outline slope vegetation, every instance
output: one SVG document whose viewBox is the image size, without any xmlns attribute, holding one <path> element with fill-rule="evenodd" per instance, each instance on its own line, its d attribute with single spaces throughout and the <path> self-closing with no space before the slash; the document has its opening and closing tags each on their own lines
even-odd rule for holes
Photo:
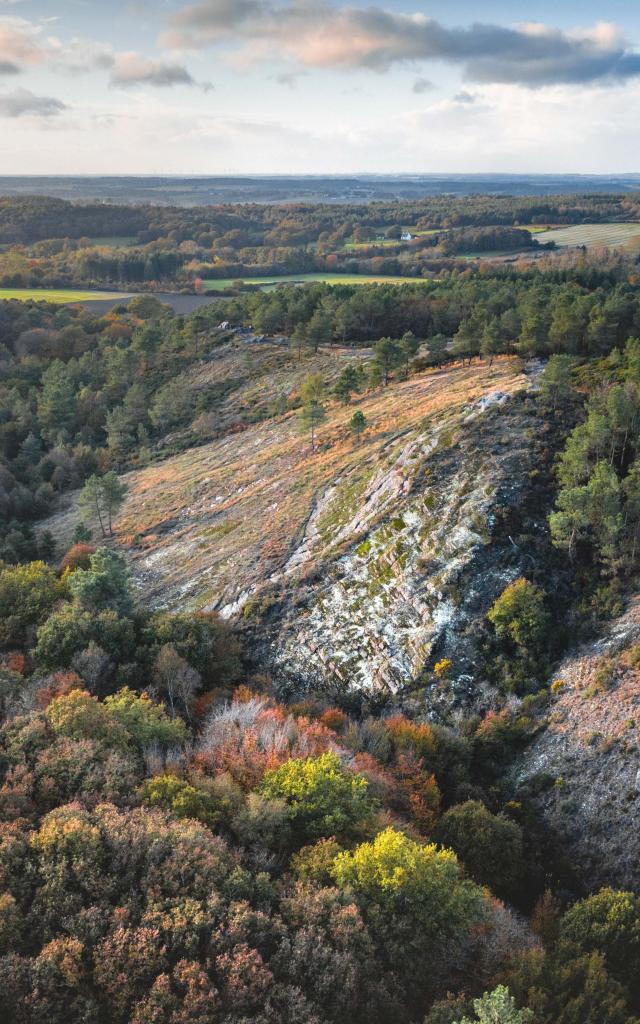
<svg viewBox="0 0 640 1024">
<path fill-rule="evenodd" d="M 129 494 L 117 524 L 118 542 L 128 554 L 135 580 L 147 603 L 155 607 L 218 610 L 226 617 L 239 617 L 250 625 L 262 657 L 281 681 L 392 691 L 418 676 L 432 652 L 454 645 L 463 668 L 468 610 L 491 599 L 519 570 L 499 558 L 493 569 L 483 564 L 496 506 L 515 500 L 525 479 L 537 426 L 521 397 L 529 382 L 516 361 L 508 360 L 429 372 L 366 395 L 360 404 L 369 425 L 360 442 L 354 442 L 347 427 L 354 407 L 331 402 L 314 452 L 295 412 L 247 425 L 246 420 L 269 395 L 294 392 L 310 368 L 332 378 L 353 354 L 319 356 L 298 366 L 274 346 L 257 346 L 234 359 L 252 360 L 251 378 L 231 390 L 216 415 L 233 433 L 126 476 Z M 234 377 L 229 353 L 194 373 L 187 387 Z M 47 524 L 66 541 L 77 518 L 73 506 Z M 461 574 L 478 570 L 483 578 L 480 595 L 469 579 L 459 586 Z"/>
</svg>

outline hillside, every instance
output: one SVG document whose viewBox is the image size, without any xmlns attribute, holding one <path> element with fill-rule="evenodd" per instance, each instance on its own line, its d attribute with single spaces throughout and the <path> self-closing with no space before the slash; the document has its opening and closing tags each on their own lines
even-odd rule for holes
<svg viewBox="0 0 640 1024">
<path fill-rule="evenodd" d="M 640 821 L 640 748 L 637 736 L 640 708 L 640 606 L 636 595 L 623 615 L 611 622 L 598 640 L 587 645 L 561 663 L 552 686 L 552 700 L 544 715 L 544 728 L 516 765 L 515 778 L 521 794 L 531 798 L 546 821 L 556 831 L 582 876 L 594 883 L 636 887 L 640 880 L 640 847 L 638 826 Z"/>
<path fill-rule="evenodd" d="M 369 425 L 360 443 L 351 438 L 347 425 L 354 408 L 333 402 L 313 453 L 295 412 L 240 428 L 242 416 L 257 415 L 258 390 L 263 404 L 281 392 L 293 392 L 309 369 L 322 372 L 328 380 L 352 354 L 321 355 L 298 366 L 275 346 L 251 346 L 244 352 L 222 350 L 215 360 L 191 371 L 190 387 L 203 386 L 213 375 L 221 383 L 251 365 L 249 377 L 224 398 L 215 415 L 238 431 L 126 476 L 129 493 L 117 523 L 117 543 L 126 553 L 143 601 L 156 608 L 216 610 L 251 624 L 252 639 L 280 683 L 392 691 L 417 678 L 433 652 L 453 654 L 462 684 L 473 659 L 473 644 L 466 635 L 468 623 L 520 570 L 517 544 L 503 536 L 486 558 L 496 510 L 520 503 L 541 431 L 533 406 L 522 399 L 530 381 L 513 359 L 428 372 L 367 395 L 360 404 Z M 73 503 L 46 524 L 67 545 L 76 520 Z"/>
</svg>

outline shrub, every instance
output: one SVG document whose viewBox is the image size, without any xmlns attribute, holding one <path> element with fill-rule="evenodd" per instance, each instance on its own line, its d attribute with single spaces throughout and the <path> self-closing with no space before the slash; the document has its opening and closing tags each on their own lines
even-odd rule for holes
<svg viewBox="0 0 640 1024">
<path fill-rule="evenodd" d="M 484 994 L 480 999 L 474 1000 L 475 1018 L 464 1017 L 458 1024 L 528 1024 L 534 1020 L 534 1013 L 528 1008 L 518 1010 L 514 999 L 505 986 L 498 986 L 493 992 Z"/>
<path fill-rule="evenodd" d="M 487 617 L 492 624 L 498 637 L 509 641 L 528 653 L 535 654 L 539 652 L 544 642 L 548 623 L 543 592 L 534 584 L 523 578 L 519 578 L 507 587 L 489 610 Z"/>
<path fill-rule="evenodd" d="M 184 723 L 178 719 L 171 721 L 163 707 L 155 704 L 145 695 L 140 696 L 125 688 L 101 702 L 86 691 L 74 690 L 68 694 L 52 699 L 45 712 L 48 721 L 55 733 L 73 739 L 99 739 L 111 746 L 135 746 L 141 751 L 147 745 L 157 744 L 165 748 L 181 745 L 185 741 L 186 731 Z"/>
<path fill-rule="evenodd" d="M 621 983 L 628 987 L 635 999 L 640 999 L 640 898 L 633 893 L 605 888 L 572 906 L 562 919 L 560 931 L 560 944 L 564 951 L 576 957 L 582 954 L 597 952 L 604 956 L 608 972 Z"/>
<path fill-rule="evenodd" d="M 131 620 L 119 618 L 115 611 L 105 611 L 96 615 L 87 611 L 82 612 L 70 605 L 66 605 L 53 613 L 38 630 L 35 657 L 38 664 L 44 669 L 53 670 L 69 667 L 75 655 L 86 649 L 93 641 L 115 661 L 123 662 L 133 657 L 136 649 L 134 627 Z"/>
<path fill-rule="evenodd" d="M 75 543 L 67 552 L 60 563 L 59 570 L 60 576 L 67 572 L 72 572 L 78 569 L 86 570 L 90 568 L 90 558 L 96 552 L 96 548 L 86 543 Z"/>
</svg>

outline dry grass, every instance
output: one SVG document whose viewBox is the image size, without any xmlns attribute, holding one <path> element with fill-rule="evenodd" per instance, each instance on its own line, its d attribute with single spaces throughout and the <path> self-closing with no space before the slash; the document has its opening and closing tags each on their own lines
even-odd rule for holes
<svg viewBox="0 0 640 1024">
<path fill-rule="evenodd" d="M 212 608 L 232 605 L 241 595 L 280 571 L 299 542 L 318 499 L 331 487 L 343 490 L 348 512 L 358 503 L 359 488 L 383 466 L 393 465 L 394 457 L 410 439 L 449 422 L 453 430 L 470 406 L 483 395 L 496 391 L 509 392 L 523 387 L 524 380 L 514 360 L 506 360 L 427 373 L 368 395 L 359 402 L 369 426 L 359 445 L 352 440 L 347 424 L 355 408 L 330 402 L 328 419 L 319 431 L 317 452 L 311 452 L 308 438 L 300 434 L 299 415 L 293 411 L 125 476 L 130 491 L 117 524 L 118 543 L 127 551 L 134 574 L 146 600 L 156 606 Z M 267 349 L 253 356 L 272 368 L 272 376 L 235 393 L 234 402 L 259 400 L 261 387 L 294 390 L 309 369 L 320 369 L 327 376 L 335 375 L 351 354 L 323 355 L 299 368 L 283 360 L 282 353 Z M 77 517 L 72 507 L 45 523 L 67 545 Z M 337 528 L 326 522 L 321 546 L 315 548 L 314 558 L 319 559 L 330 547 Z M 208 368 L 193 372 L 192 386 L 197 387 Z M 402 468 L 405 474 L 418 472 L 419 465 Z M 237 372 L 226 357 L 224 372 Z"/>
</svg>

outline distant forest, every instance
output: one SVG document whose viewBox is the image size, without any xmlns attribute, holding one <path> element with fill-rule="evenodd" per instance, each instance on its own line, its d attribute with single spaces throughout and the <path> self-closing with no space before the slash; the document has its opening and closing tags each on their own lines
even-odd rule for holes
<svg viewBox="0 0 640 1024">
<path fill-rule="evenodd" d="M 458 268 L 464 270 L 468 257 L 534 255 L 555 246 L 534 231 L 537 226 L 638 221 L 640 230 L 640 193 L 534 197 L 480 195 L 456 197 L 440 195 L 418 199 L 351 204 L 248 204 L 193 207 L 80 203 L 40 196 L 0 197 L 0 288 L 106 287 L 121 290 L 160 290 L 207 291 L 209 281 L 233 282 L 242 278 L 317 273 L 341 273 L 380 276 L 429 277 Z"/>
</svg>

